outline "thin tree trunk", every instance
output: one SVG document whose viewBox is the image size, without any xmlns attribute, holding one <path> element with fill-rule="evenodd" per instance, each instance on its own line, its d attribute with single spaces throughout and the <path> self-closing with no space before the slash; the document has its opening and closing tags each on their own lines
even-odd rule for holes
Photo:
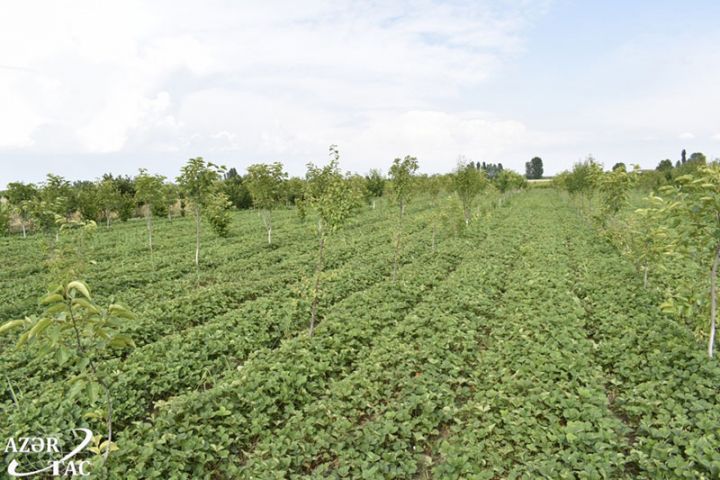
<svg viewBox="0 0 720 480">
<path fill-rule="evenodd" d="M 26 229 L 25 222 L 23 221 L 21 221 L 22 230 L 23 238 L 26 238 Z"/>
<path fill-rule="evenodd" d="M 152 257 L 153 251 L 153 241 L 152 236 L 153 230 L 152 215 L 149 210 L 146 215 L 147 226 L 148 232 L 148 241 L 149 249 Z"/>
<path fill-rule="evenodd" d="M 373 199 L 372 204 L 372 209 L 375 210 L 376 206 L 376 201 L 377 200 Z"/>
<path fill-rule="evenodd" d="M 322 230 L 322 225 L 319 221 L 318 225 L 319 243 L 319 248 L 318 261 L 316 265 L 315 279 L 313 291 L 313 296 L 311 308 L 311 319 L 309 331 L 309 336 L 313 335 L 315 326 L 317 321 L 317 316 L 319 297 L 320 278 L 324 267 L 324 238 Z"/>
<path fill-rule="evenodd" d="M 196 234 L 196 243 L 195 260 L 195 264 L 198 269 L 199 267 L 199 263 L 200 241 L 200 224 L 201 220 L 200 215 L 200 210 L 198 206 L 196 206 L 195 209 Z"/>
<path fill-rule="evenodd" d="M 643 284 L 645 289 L 649 288 L 648 287 L 648 278 L 649 266 L 646 260 L 644 267 L 644 275 Z"/>
<path fill-rule="evenodd" d="M 5 374 L 5 378 L 12 398 L 18 410 L 21 410 L 20 404 L 18 400 L 9 378 Z"/>
<path fill-rule="evenodd" d="M 717 292 L 716 288 L 717 278 L 718 263 L 720 263 L 720 243 L 716 247 L 716 251 L 711 273 L 711 319 L 710 332 L 708 346 L 708 354 L 710 358 L 713 358 L 714 352 L 714 345 L 716 330 L 717 300 Z"/>
<path fill-rule="evenodd" d="M 110 212 L 107 210 L 105 210 L 106 226 L 106 228 L 109 228 L 110 226 Z"/>
<path fill-rule="evenodd" d="M 105 382 L 101 380 L 101 383 L 105 389 L 107 406 L 106 426 L 108 431 L 108 445 L 104 453 L 105 460 L 107 460 L 111 448 L 112 438 L 112 416 L 113 410 L 112 397 L 111 392 L 109 386 Z"/>
<path fill-rule="evenodd" d="M 397 279 L 398 270 L 399 256 L 400 247 L 401 239 L 401 231 L 397 231 L 395 238 L 395 247 L 394 251 L 393 262 L 392 280 L 394 283 Z"/>
<path fill-rule="evenodd" d="M 268 245 L 272 245 L 272 220 L 270 211 L 265 211 L 262 215 L 263 221 L 265 225 L 267 232 L 267 239 Z"/>
<path fill-rule="evenodd" d="M 72 308 L 72 302 L 68 300 L 67 305 L 75 335 L 77 349 L 80 356 L 88 359 L 88 363 L 94 375 L 97 382 L 102 386 L 105 391 L 106 395 L 107 410 L 106 415 L 106 425 L 108 432 L 108 445 L 104 453 L 105 460 L 107 460 L 110 452 L 112 440 L 112 398 L 109 385 L 102 378 L 98 373 L 94 362 L 91 356 L 87 355 L 83 347 L 81 342 L 79 329 Z"/>
</svg>

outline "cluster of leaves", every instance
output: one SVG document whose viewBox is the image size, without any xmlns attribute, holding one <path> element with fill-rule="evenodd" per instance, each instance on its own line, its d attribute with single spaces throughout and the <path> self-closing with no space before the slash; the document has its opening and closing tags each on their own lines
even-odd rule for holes
<svg viewBox="0 0 720 480">
<path fill-rule="evenodd" d="M 589 204 L 594 190 L 599 190 L 601 201 L 597 217 L 606 237 L 631 259 L 643 276 L 643 284 L 647 289 L 651 284 L 664 295 L 665 299 L 661 306 L 664 311 L 674 315 L 692 328 L 702 338 L 707 340 L 709 357 L 714 355 L 717 308 L 717 271 L 720 264 L 720 204 L 717 193 L 720 188 L 720 166 L 692 160 L 692 173 L 675 177 L 673 183 L 660 187 L 658 192 L 645 199 L 643 207 L 629 214 L 621 215 L 628 204 L 629 195 L 639 179 L 639 168 L 628 173 L 623 165 L 618 165 L 611 172 L 603 172 L 592 163 L 577 164 L 573 172 L 567 172 L 556 181 L 572 193 L 586 194 Z M 698 279 L 698 270 L 705 273 Z M 705 288 L 709 295 L 701 293 Z"/>
<path fill-rule="evenodd" d="M 447 225 L 462 219 L 460 197 L 445 198 L 453 177 L 410 177 L 418 201 L 404 204 L 404 246 L 399 256 L 378 239 L 398 221 L 382 209 L 358 211 L 366 181 L 340 173 L 337 150 L 333 148 L 327 167 L 309 166 L 303 196 L 318 227 L 314 236 L 288 212 L 278 211 L 273 221 L 289 235 L 273 250 L 251 241 L 254 218 L 248 213 L 235 214 L 242 226 L 237 242 L 214 238 L 206 243 L 203 263 L 210 267 L 192 283 L 182 260 L 192 219 L 164 223 L 154 267 L 136 263 L 141 225 L 96 232 L 92 253 L 102 264 L 87 267 L 103 298 L 118 294 L 141 311 L 136 320 L 100 328 L 111 338 L 135 338 L 139 348 L 112 353 L 107 339 L 94 341 L 92 323 L 106 315 L 101 308 L 96 315 L 80 304 L 91 299 L 75 287 L 54 292 L 89 316 L 86 351 L 97 346 L 98 371 L 114 381 L 118 451 L 109 467 L 108 478 L 283 478 L 287 477 L 446 478 L 630 478 L 717 477 L 717 395 L 713 387 L 720 378 L 717 365 L 705 363 L 691 338 L 651 308 L 652 294 L 633 284 L 633 270 L 553 192 L 526 192 L 486 214 L 487 221 L 474 222 L 457 237 Z M 69 386 L 60 379 L 81 375 L 90 368 L 56 353 L 46 361 L 6 349 L 2 354 L 10 385 L 21 386 L 16 409 L 11 398 L 3 397 L 2 410 L 10 412 L 0 433 L 84 425 L 103 415 L 82 417 L 92 405 L 87 399 L 60 401 Z M 8 243 L 9 266 L 0 278 L 22 275 L 32 287 L 39 273 L 23 260 L 19 239 Z M 313 336 L 302 335 L 314 302 L 320 319 Z M 322 288 L 304 274 L 314 268 L 322 273 Z M 477 210 L 496 203 L 497 192 L 488 192 Z M 220 192 L 218 173 L 201 191 Z M 388 279 L 392 262 L 398 264 L 398 281 Z M 13 300 L 4 312 L 28 307 Z M 692 196 L 700 182 L 676 194 Z M 109 451 L 112 444 L 98 441 L 97 452 Z M 332 247 L 323 252 L 323 242 L 333 233 Z M 199 178 L 209 166 L 195 161 Z M 6 328 L 35 328 L 23 321 Z M 443 240 L 429 249 L 430 234 Z M 595 188 L 604 195 L 602 177 Z M 201 203 L 206 218 L 210 203 Z"/>
<path fill-rule="evenodd" d="M 526 162 L 525 166 L 526 170 L 525 177 L 528 179 L 542 179 L 544 171 L 543 162 L 540 157 L 533 157 L 530 161 Z"/>
<path fill-rule="evenodd" d="M 116 331 L 123 321 L 134 318 L 133 314 L 122 305 L 112 304 L 106 309 L 101 309 L 93 303 L 88 287 L 83 282 L 75 280 L 67 284 L 54 287 L 39 301 L 46 309 L 41 316 L 9 321 L 0 326 L 0 333 L 21 329 L 17 344 L 18 348 L 28 343 L 33 349 L 33 353 L 39 357 L 51 355 L 61 369 L 71 359 L 75 373 L 68 381 L 71 386 L 68 394 L 69 400 L 74 400 L 83 391 L 90 404 L 97 403 L 100 388 L 105 391 L 105 414 L 85 413 L 89 417 L 104 417 L 107 440 L 96 445 L 97 453 L 102 452 L 106 459 L 115 447 L 112 441 L 112 385 L 114 381 L 112 373 L 103 369 L 99 362 L 104 350 L 114 348 L 122 349 L 136 346 L 130 337 Z M 13 398 L 17 408 L 22 408 L 13 391 Z"/>
<path fill-rule="evenodd" d="M 312 243 L 307 236 L 295 244 L 269 251 L 262 248 L 245 261 L 232 265 L 234 269 L 223 278 L 223 295 L 230 296 L 226 301 L 217 289 L 209 288 L 168 301 L 164 308 L 148 307 L 132 325 L 140 346 L 126 358 L 110 360 L 104 368 L 108 371 L 119 372 L 114 390 L 123 393 L 114 400 L 115 424 L 121 429 L 129 427 L 133 421 L 145 418 L 153 408 L 153 404 L 180 393 L 209 388 L 226 370 L 243 361 L 255 350 L 275 347 L 287 334 L 296 334 L 306 322 L 305 312 L 284 288 L 293 281 L 297 282 L 297 273 L 313 266 Z M 328 260 L 329 273 L 334 280 L 325 287 L 322 306 L 328 308 L 352 294 L 384 279 L 389 265 L 387 254 L 372 238 L 388 227 L 389 219 L 378 223 L 376 218 L 366 218 L 356 229 L 364 235 L 351 234 L 347 236 L 348 243 L 339 243 Z M 31 404 L 21 401 L 25 412 L 12 416 L 10 425 L 27 425 L 29 429 L 62 428 L 66 423 L 79 422 L 87 406 L 80 400 L 59 407 L 56 400 L 63 397 L 63 382 L 44 384 L 35 364 L 18 370 L 11 378 L 12 383 L 21 382 L 25 397 L 37 391 L 36 401 Z M 410 246 L 408 255 L 416 256 L 426 249 L 422 236 L 418 236 Z M 412 221 L 410 232 L 421 231 L 423 222 Z M 237 277 L 241 271 L 245 276 L 242 282 L 224 284 Z M 262 268 L 256 276 L 251 275 L 251 263 Z M 47 372 L 52 365 L 45 362 L 41 368 Z M 151 327 L 164 325 L 156 334 Z M 357 251 L 366 252 L 367 256 L 357 257 Z M 244 297 L 236 296 L 238 290 L 244 290 Z M 23 379 L 26 374 L 39 382 Z M 283 259 L 283 263 L 275 264 L 272 259 Z M 240 250 L 240 257 L 248 254 Z M 235 254 L 237 247 L 230 247 Z"/>
<path fill-rule="evenodd" d="M 481 171 L 477 170 L 471 162 L 467 163 L 461 160 L 458 164 L 453 177 L 453 186 L 456 193 L 462 204 L 465 224 L 468 226 L 471 218 L 471 211 L 477 195 L 486 187 L 486 181 L 485 174 Z"/>
<path fill-rule="evenodd" d="M 509 192 L 526 188 L 528 183 L 525 177 L 511 170 L 503 170 L 495 177 L 494 182 L 498 189 L 502 193 Z"/>
<path fill-rule="evenodd" d="M 407 155 L 403 159 L 395 158 L 389 170 L 389 174 L 391 181 L 391 189 L 393 197 L 400 209 L 401 218 L 404 214 L 406 206 L 411 197 L 414 192 L 415 175 L 419 167 L 417 158 Z"/>
</svg>

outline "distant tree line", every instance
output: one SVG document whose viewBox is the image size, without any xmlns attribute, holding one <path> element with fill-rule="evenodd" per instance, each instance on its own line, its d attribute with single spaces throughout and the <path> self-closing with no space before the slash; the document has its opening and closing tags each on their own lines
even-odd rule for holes
<svg viewBox="0 0 720 480">
<path fill-rule="evenodd" d="M 655 191 L 666 185 L 672 185 L 676 183 L 676 179 L 685 175 L 693 174 L 701 167 L 705 166 L 709 163 L 705 154 L 698 152 L 694 152 L 688 156 L 684 148 L 680 154 L 680 158 L 674 161 L 668 158 L 661 160 L 653 170 L 644 170 L 639 177 L 639 188 L 646 191 Z"/>
<path fill-rule="evenodd" d="M 226 169 L 200 159 L 190 159 L 179 177 L 173 181 L 142 169 L 135 176 L 106 174 L 95 180 L 81 180 L 72 182 L 58 175 L 48 174 L 42 183 L 11 182 L 0 194 L 0 234 L 7 233 L 10 227 L 24 236 L 31 232 L 56 232 L 60 222 L 81 221 L 93 221 L 109 227 L 116 221 L 125 222 L 132 218 L 142 218 L 147 222 L 148 236 L 148 247 L 152 251 L 153 216 L 170 219 L 192 215 L 197 222 L 202 215 L 220 235 L 227 233 L 227 209 L 257 209 L 261 214 L 267 233 L 268 243 L 272 244 L 272 210 L 279 208 L 297 207 L 301 216 L 309 202 L 307 198 L 307 178 L 289 177 L 281 163 L 250 165 L 244 175 L 235 168 Z M 398 197 L 400 208 L 404 212 L 405 197 L 410 193 L 397 190 L 406 188 L 401 177 L 412 157 L 399 160 L 402 168 L 392 165 L 389 179 L 378 169 L 371 169 L 367 175 L 347 174 L 363 201 L 374 208 L 378 200 L 390 193 Z M 481 175 L 484 180 L 502 192 L 523 188 L 525 184 L 524 176 L 503 168 L 502 164 L 465 161 L 467 168 L 471 167 Z M 413 188 L 422 191 L 453 190 L 453 173 L 433 175 L 418 175 L 413 169 Z M 207 194 L 200 195 L 197 182 L 204 183 L 202 188 Z M 187 171 L 192 164 L 197 171 Z"/>
</svg>

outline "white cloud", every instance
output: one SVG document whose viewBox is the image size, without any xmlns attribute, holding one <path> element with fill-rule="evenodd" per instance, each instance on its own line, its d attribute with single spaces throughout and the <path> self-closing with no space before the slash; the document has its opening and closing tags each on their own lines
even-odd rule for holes
<svg viewBox="0 0 720 480">
<path fill-rule="evenodd" d="M 685 140 L 690 140 L 695 138 L 695 135 L 691 132 L 684 132 L 678 135 L 679 140 L 680 139 Z"/>
<path fill-rule="evenodd" d="M 247 157 L 277 156 L 297 164 L 313 159 L 331 143 L 340 143 L 361 169 L 367 166 L 366 159 L 377 154 L 380 163 L 409 150 L 431 158 L 448 156 L 440 152 L 498 152 L 520 143 L 538 141 L 525 125 L 511 120 L 498 120 L 456 107 L 463 89 L 475 88 L 498 71 L 507 58 L 523 50 L 522 33 L 529 16 L 520 9 L 474 2 L 441 4 L 425 0 L 410 2 L 283 2 L 245 3 L 209 2 L 201 8 L 191 2 L 96 2 L 86 0 L 69 5 L 38 1 L 9 3 L 0 19 L 0 81 L 0 150 L 40 154 L 175 153 L 236 152 Z"/>
</svg>

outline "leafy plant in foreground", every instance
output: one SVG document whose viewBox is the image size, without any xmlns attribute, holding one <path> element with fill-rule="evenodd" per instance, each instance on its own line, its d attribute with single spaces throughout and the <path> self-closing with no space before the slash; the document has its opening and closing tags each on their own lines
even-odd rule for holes
<svg viewBox="0 0 720 480">
<path fill-rule="evenodd" d="M 675 201 L 668 204 L 664 211 L 672 225 L 676 227 L 679 245 L 687 249 L 696 248 L 708 259 L 712 258 L 710 270 L 710 323 L 708 339 L 708 355 L 711 359 L 714 355 L 714 344 L 716 333 L 717 301 L 717 275 L 720 264 L 720 197 L 717 193 L 720 188 L 720 166 L 700 166 L 694 175 L 684 175 L 676 178 L 676 186 L 663 187 L 661 191 L 673 196 Z"/>
<path fill-rule="evenodd" d="M 629 193 L 631 189 L 636 183 L 639 170 L 639 166 L 635 166 L 634 170 L 628 174 L 625 168 L 616 168 L 601 175 L 598 182 L 599 186 L 599 190 L 603 200 L 600 216 L 600 220 L 604 224 L 612 217 L 616 215 L 627 203 Z"/>
<path fill-rule="evenodd" d="M 52 354 L 60 365 L 72 360 L 79 373 L 70 380 L 72 384 L 70 398 L 84 390 L 92 403 L 97 399 L 99 387 L 103 389 L 105 396 L 105 421 L 107 440 L 99 446 L 107 460 L 111 450 L 116 449 L 112 441 L 112 389 L 113 379 L 109 373 L 103 371 L 99 360 L 103 351 L 110 348 L 121 348 L 134 347 L 134 343 L 129 336 L 115 333 L 115 329 L 120 326 L 123 319 L 134 319 L 133 314 L 121 305 L 112 304 L 106 309 L 101 309 L 93 303 L 88 287 L 82 282 L 77 280 L 53 288 L 39 302 L 47 308 L 42 315 L 36 318 L 27 317 L 22 320 L 15 320 L 7 322 L 0 327 L 0 333 L 22 328 L 23 332 L 18 337 L 17 348 L 33 343 L 37 348 L 37 353 L 41 355 Z"/>
</svg>

